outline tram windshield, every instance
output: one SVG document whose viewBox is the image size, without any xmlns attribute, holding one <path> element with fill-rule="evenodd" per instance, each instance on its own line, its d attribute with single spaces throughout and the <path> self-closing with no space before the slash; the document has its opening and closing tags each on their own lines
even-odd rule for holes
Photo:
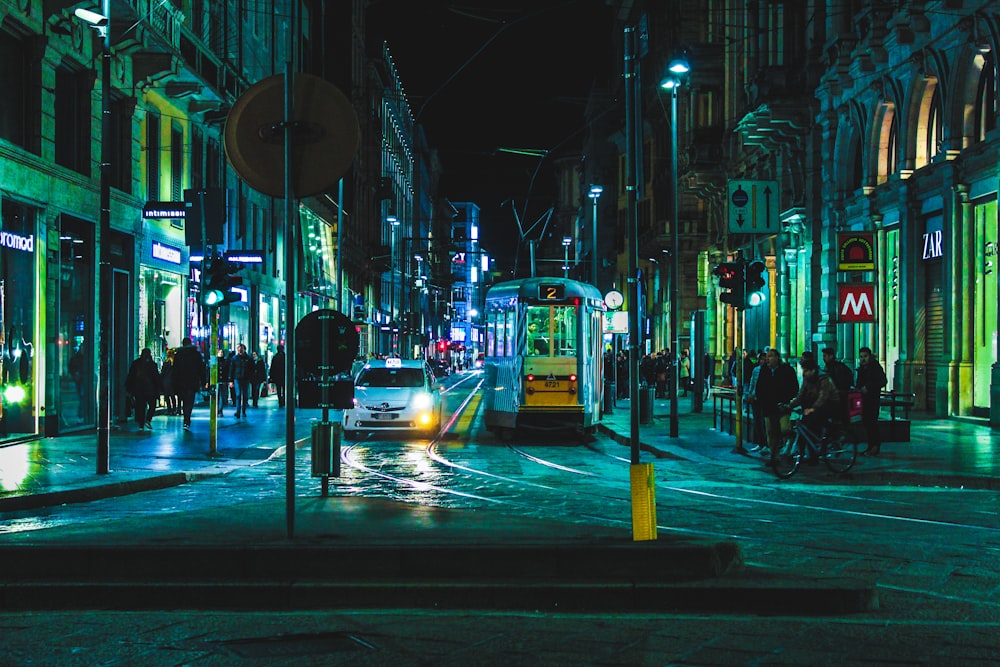
<svg viewBox="0 0 1000 667">
<path fill-rule="evenodd" d="M 576 345 L 577 315 L 575 306 L 528 306 L 527 311 L 527 336 L 526 355 L 531 356 L 576 356 Z"/>
</svg>

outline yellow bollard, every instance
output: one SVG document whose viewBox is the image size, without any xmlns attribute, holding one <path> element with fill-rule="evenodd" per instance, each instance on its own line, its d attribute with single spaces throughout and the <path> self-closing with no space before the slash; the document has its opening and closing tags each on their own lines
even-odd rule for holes
<svg viewBox="0 0 1000 667">
<path fill-rule="evenodd" d="M 645 464 L 631 464 L 630 469 L 632 508 L 633 541 L 657 540 L 654 477 L 652 463 Z"/>
</svg>

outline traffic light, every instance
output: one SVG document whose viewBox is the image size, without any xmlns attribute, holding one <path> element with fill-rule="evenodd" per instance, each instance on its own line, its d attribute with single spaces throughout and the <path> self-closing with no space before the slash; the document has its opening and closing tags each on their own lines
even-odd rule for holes
<svg viewBox="0 0 1000 667">
<path fill-rule="evenodd" d="M 766 299 L 765 284 L 765 278 L 764 276 L 766 269 L 765 263 L 759 260 L 755 260 L 747 265 L 745 270 L 746 300 L 747 307 L 750 308 L 763 304 Z"/>
<path fill-rule="evenodd" d="M 230 303 L 241 301 L 241 295 L 232 291 L 236 287 L 242 284 L 242 278 L 235 274 L 242 270 L 242 265 L 228 261 L 223 257 L 215 256 L 203 272 L 201 300 L 204 305 L 210 308 L 217 308 Z"/>
<path fill-rule="evenodd" d="M 719 285 L 723 292 L 720 296 L 721 301 L 730 305 L 737 309 L 744 309 L 746 305 L 745 294 L 745 263 L 741 260 L 736 262 L 729 262 L 718 264 L 711 273 L 719 278 Z"/>
</svg>

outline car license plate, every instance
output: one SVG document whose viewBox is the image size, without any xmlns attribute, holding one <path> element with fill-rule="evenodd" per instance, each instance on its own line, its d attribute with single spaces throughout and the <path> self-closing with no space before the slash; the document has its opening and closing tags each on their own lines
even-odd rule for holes
<svg viewBox="0 0 1000 667">
<path fill-rule="evenodd" d="M 561 382 L 555 381 L 546 380 L 543 386 L 547 389 L 561 389 Z"/>
<path fill-rule="evenodd" d="M 372 420 L 393 420 L 398 418 L 398 415 L 394 413 L 372 413 Z"/>
</svg>

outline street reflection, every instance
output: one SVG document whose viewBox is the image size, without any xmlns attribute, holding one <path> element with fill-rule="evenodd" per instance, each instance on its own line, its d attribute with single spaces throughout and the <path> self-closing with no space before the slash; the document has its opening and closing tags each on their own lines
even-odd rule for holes
<svg viewBox="0 0 1000 667">
<path fill-rule="evenodd" d="M 7 446 L 0 448 L 0 492 L 11 492 L 23 489 L 29 482 L 33 466 L 39 472 L 38 467 L 32 465 L 32 447 L 28 444 Z"/>
</svg>

